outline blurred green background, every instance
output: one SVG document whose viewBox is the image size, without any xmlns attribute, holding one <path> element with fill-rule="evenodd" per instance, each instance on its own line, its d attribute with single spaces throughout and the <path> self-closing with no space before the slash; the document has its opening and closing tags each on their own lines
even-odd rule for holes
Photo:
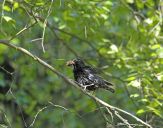
<svg viewBox="0 0 163 128">
<path fill-rule="evenodd" d="M 51 65 L 67 77 L 73 79 L 72 69 L 65 65 L 66 61 L 80 56 L 86 63 L 95 67 L 101 76 L 115 85 L 116 91 L 114 94 L 104 90 L 100 90 L 96 91 L 95 95 L 110 104 L 132 113 L 153 126 L 153 128 L 163 128 L 163 20 L 163 4 L 162 0 L 107 0 L 105 1 L 99 0 L 23 0 L 2 0 L 0 3 L 0 39 L 10 40 L 14 45 L 21 46 Z M 115 128 L 128 127 L 126 126 L 121 126 L 121 121 L 115 117 L 111 120 L 110 114 L 103 108 L 101 109 L 111 123 L 109 125 L 104 119 L 98 106 L 93 100 L 76 89 L 47 69 L 46 69 L 31 58 L 14 49 L 0 44 L 0 127 L 5 128 L 9 127 L 16 128 L 30 127 L 37 128 L 87 128 L 102 128 L 106 127 Z M 125 115 L 121 115 L 131 123 L 138 123 Z M 68 111 L 60 107 L 56 107 L 48 102 L 65 107 Z"/>
</svg>

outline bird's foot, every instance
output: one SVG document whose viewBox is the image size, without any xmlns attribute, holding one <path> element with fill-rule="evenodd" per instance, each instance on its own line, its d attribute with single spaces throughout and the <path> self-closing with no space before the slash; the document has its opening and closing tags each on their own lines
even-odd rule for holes
<svg viewBox="0 0 163 128">
<path fill-rule="evenodd" d="M 84 90 L 86 90 L 88 86 L 89 87 L 94 85 L 95 84 L 91 84 L 89 85 L 85 85 L 83 86 Z"/>
<path fill-rule="evenodd" d="M 84 86 L 84 91 L 86 91 L 87 86 Z"/>
</svg>

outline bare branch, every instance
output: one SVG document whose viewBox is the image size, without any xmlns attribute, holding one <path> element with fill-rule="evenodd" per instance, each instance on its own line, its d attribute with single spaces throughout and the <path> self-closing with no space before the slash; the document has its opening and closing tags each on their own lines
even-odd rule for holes
<svg viewBox="0 0 163 128">
<path fill-rule="evenodd" d="M 6 0 L 3 0 L 2 6 L 2 10 L 1 15 L 2 16 L 1 19 L 0 23 L 2 24 L 2 22 L 4 14 L 4 8 L 3 10 Z"/>
<path fill-rule="evenodd" d="M 42 108 L 36 113 L 36 116 L 35 114 L 34 119 L 30 125 L 29 126 L 29 127 L 33 127 L 34 123 L 35 123 L 36 119 L 40 112 L 41 112 L 50 106 L 46 106 Z"/>
<path fill-rule="evenodd" d="M 12 37 L 11 36 L 10 42 L 12 40 L 25 31 L 34 26 L 37 22 L 37 21 L 32 24 L 28 26 L 26 26 L 18 32 Z"/>
<path fill-rule="evenodd" d="M 49 7 L 48 13 L 43 23 L 43 27 L 42 38 L 41 45 L 44 53 L 45 53 L 44 42 L 45 32 L 47 24 L 47 19 L 49 16 L 50 15 L 53 2 L 53 0 L 51 0 L 51 3 Z"/>
<path fill-rule="evenodd" d="M 124 122 L 124 125 L 125 123 L 128 128 L 133 128 L 128 122 L 128 121 L 121 116 L 117 111 L 114 111 L 115 115 L 121 120 Z"/>
<path fill-rule="evenodd" d="M 0 124 L 0 126 L 4 126 L 2 127 L 7 128 L 9 127 L 12 128 L 11 123 L 9 119 L 5 113 L 1 108 L 0 111 L 1 112 L 2 112 L 8 124 L 8 126 L 7 126 Z"/>
</svg>

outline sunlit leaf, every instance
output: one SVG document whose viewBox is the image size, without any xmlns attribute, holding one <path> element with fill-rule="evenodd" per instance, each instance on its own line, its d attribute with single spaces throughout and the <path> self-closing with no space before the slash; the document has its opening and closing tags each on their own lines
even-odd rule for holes
<svg viewBox="0 0 163 128">
<path fill-rule="evenodd" d="M 139 97 L 139 94 L 131 94 L 130 96 L 131 98 L 135 98 Z"/>
<path fill-rule="evenodd" d="M 8 47 L 4 45 L 0 45 L 0 54 L 4 53 L 7 48 L 8 50 Z"/>
<path fill-rule="evenodd" d="M 136 79 L 135 76 L 130 76 L 132 77 L 129 77 L 125 80 L 129 81 L 132 81 Z"/>
<path fill-rule="evenodd" d="M 18 8 L 19 8 L 19 3 L 18 2 L 14 2 L 14 7 L 13 5 L 14 9 L 14 10 Z"/>
<path fill-rule="evenodd" d="M 140 88 L 141 82 L 141 81 L 136 79 L 136 80 L 131 81 L 128 85 L 136 88 Z"/>
<path fill-rule="evenodd" d="M 113 43 L 110 47 L 111 51 L 106 52 L 109 54 L 112 54 L 118 52 L 118 49 L 116 45 L 114 44 Z"/>
<path fill-rule="evenodd" d="M 153 20 L 149 18 L 147 20 L 146 18 L 144 22 L 148 24 L 152 24 L 153 22 Z"/>
<path fill-rule="evenodd" d="M 163 72 L 159 73 L 155 75 L 159 81 L 163 81 Z"/>
<path fill-rule="evenodd" d="M 157 50 L 157 53 L 159 58 L 163 58 L 163 48 L 161 46 L 161 48 Z"/>
<path fill-rule="evenodd" d="M 161 47 L 160 44 L 155 44 L 151 46 L 151 49 L 157 49 Z"/>
<path fill-rule="evenodd" d="M 3 10 L 8 11 L 8 12 L 12 10 L 11 9 L 10 7 L 5 5 L 4 7 L 3 5 Z"/>
<path fill-rule="evenodd" d="M 152 107 L 147 106 L 148 109 L 153 112 L 160 117 L 163 118 L 163 116 L 162 116 L 160 111 Z"/>
<path fill-rule="evenodd" d="M 141 109 L 137 111 L 136 114 L 140 115 L 144 113 L 146 111 L 143 109 Z"/>
<path fill-rule="evenodd" d="M 144 98 L 140 99 L 140 102 L 144 102 L 145 103 L 149 102 L 149 100 Z"/>
<path fill-rule="evenodd" d="M 3 18 L 7 21 L 5 22 L 14 21 L 11 17 L 7 16 L 3 16 Z"/>
<path fill-rule="evenodd" d="M 162 108 L 163 104 L 162 103 L 155 99 L 154 100 L 150 102 L 149 106 L 155 108 L 159 106 L 161 106 Z"/>
<path fill-rule="evenodd" d="M 131 4 L 134 3 L 134 0 L 126 0 L 126 2 Z"/>
</svg>

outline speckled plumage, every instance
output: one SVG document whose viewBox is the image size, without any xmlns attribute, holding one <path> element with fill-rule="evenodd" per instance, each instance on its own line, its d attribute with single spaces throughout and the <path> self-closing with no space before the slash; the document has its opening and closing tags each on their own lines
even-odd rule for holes
<svg viewBox="0 0 163 128">
<path fill-rule="evenodd" d="M 100 76 L 99 77 L 91 66 L 86 66 L 82 60 L 80 59 L 76 59 L 71 61 L 70 61 L 66 64 L 69 66 L 71 66 L 72 64 L 73 68 L 74 78 L 76 82 L 78 82 L 80 85 L 81 86 L 86 89 L 91 91 L 95 90 L 99 88 L 101 88 L 111 91 L 113 93 L 114 93 L 114 89 L 110 86 L 114 86 L 111 83 L 103 79 Z"/>
</svg>

